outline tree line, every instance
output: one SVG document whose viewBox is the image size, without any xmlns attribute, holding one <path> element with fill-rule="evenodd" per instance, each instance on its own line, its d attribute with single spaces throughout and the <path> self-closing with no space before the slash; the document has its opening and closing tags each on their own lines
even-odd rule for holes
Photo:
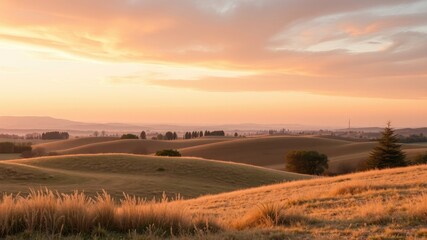
<svg viewBox="0 0 427 240">
<path fill-rule="evenodd" d="M 19 143 L 5 142 L 1 142 L 0 145 L 0 153 L 3 154 L 7 154 L 22 153 L 26 151 L 31 151 L 32 149 L 31 144 L 29 143 Z"/>
<path fill-rule="evenodd" d="M 417 134 L 413 134 L 409 136 L 405 137 L 406 136 L 398 136 L 398 139 L 400 143 L 414 143 L 427 142 L 427 137 L 422 133 L 418 135 Z"/>
<path fill-rule="evenodd" d="M 55 131 L 51 132 L 46 132 L 42 134 L 41 138 L 44 140 L 56 140 L 69 139 L 69 134 L 68 132 L 64 132 Z"/>
<path fill-rule="evenodd" d="M 206 136 L 225 136 L 225 132 L 223 130 L 211 131 L 213 132 L 209 131 L 205 130 L 207 131 L 199 131 L 185 132 L 182 137 L 184 139 L 189 139 L 198 138 Z M 175 140 L 179 138 L 178 134 L 175 132 L 169 131 L 164 134 L 159 133 L 151 138 L 153 140 Z M 147 139 L 147 134 L 144 130 L 138 135 L 140 136 L 133 134 L 127 133 L 129 134 L 123 134 L 120 139 Z"/>
</svg>

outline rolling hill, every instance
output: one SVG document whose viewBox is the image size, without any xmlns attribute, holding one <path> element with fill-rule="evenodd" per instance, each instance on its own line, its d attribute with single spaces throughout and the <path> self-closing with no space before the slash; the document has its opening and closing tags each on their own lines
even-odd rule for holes
<svg viewBox="0 0 427 240">
<path fill-rule="evenodd" d="M 145 154 L 150 154 L 154 153 L 159 150 L 168 149 L 178 149 L 213 143 L 233 140 L 233 138 L 198 138 L 200 139 L 182 140 L 167 141 L 159 140 L 123 140 L 100 142 L 87 144 L 83 144 L 79 146 L 74 147 L 61 150 L 56 152 L 62 154 L 85 154 L 108 153 L 122 153 Z"/>
<path fill-rule="evenodd" d="M 37 144 L 32 147 L 35 148 L 42 148 L 49 152 L 68 149 L 77 147 L 89 144 L 97 143 L 106 142 L 117 140 L 119 140 L 119 138 L 115 137 L 87 137 L 85 138 L 80 138 L 64 140 L 60 140 L 46 143 Z"/>
<path fill-rule="evenodd" d="M 232 229 L 239 228 L 238 232 L 234 231 L 221 233 L 210 239 L 425 239 L 427 235 L 427 185 L 427 164 L 413 167 L 371 171 L 334 177 L 305 180 L 260 187 L 193 199 L 182 202 L 191 212 L 205 215 L 221 222 Z M 284 217 L 283 222 L 263 223 L 263 215 L 274 214 L 274 208 Z"/>
<path fill-rule="evenodd" d="M 330 163 L 330 171 L 334 173 L 342 173 L 354 171 L 369 155 L 369 153 L 376 144 L 375 142 L 356 142 L 341 140 L 331 139 L 313 136 L 281 136 L 279 137 L 270 137 L 246 138 L 233 141 L 208 144 L 181 149 L 180 150 L 184 156 L 189 156 L 200 157 L 210 159 L 217 159 L 254 165 L 283 170 L 285 166 L 284 162 L 287 152 L 293 150 L 314 150 L 328 155 Z M 408 153 L 408 157 L 412 157 L 414 154 L 427 151 L 426 145 L 405 144 L 403 147 Z"/>
<path fill-rule="evenodd" d="M 104 189 L 116 197 L 121 197 L 123 192 L 141 197 L 160 197 L 164 191 L 168 196 L 180 195 L 186 198 L 196 197 L 201 195 L 212 194 L 285 181 L 311 178 L 310 176 L 291 173 L 267 169 L 241 164 L 237 164 L 193 158 L 176 158 L 132 155 L 124 154 L 100 154 L 96 155 L 76 155 L 15 160 L 0 162 L 0 183 L 2 192 L 15 193 L 19 192 L 23 193 L 28 192 L 29 187 L 37 188 L 46 187 L 68 193 L 76 189 L 83 190 L 91 196 Z"/>
<path fill-rule="evenodd" d="M 55 152 L 66 155 L 79 154 L 118 153 L 147 154 L 152 154 L 159 150 L 166 149 L 178 149 L 185 156 L 227 161 L 247 164 L 280 170 L 283 170 L 285 166 L 285 157 L 287 153 L 292 150 L 315 150 L 328 155 L 329 159 L 329 172 L 339 174 L 352 172 L 358 169 L 369 155 L 369 153 L 376 144 L 376 142 L 358 142 L 314 136 L 268 136 L 264 137 L 232 138 L 215 137 L 186 140 L 165 141 L 151 140 L 122 140 L 114 138 L 85 138 L 60 141 L 36 145 L 34 147 L 42 147 Z M 403 147 L 409 159 L 420 153 L 427 152 L 427 145 L 423 144 L 404 144 Z"/>
</svg>

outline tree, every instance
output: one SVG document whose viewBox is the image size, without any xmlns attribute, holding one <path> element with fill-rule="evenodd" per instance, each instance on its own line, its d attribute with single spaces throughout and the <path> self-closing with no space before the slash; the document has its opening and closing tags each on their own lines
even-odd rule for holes
<svg viewBox="0 0 427 240">
<path fill-rule="evenodd" d="M 157 136 L 157 140 L 163 140 L 164 138 L 165 137 L 161 134 L 158 134 Z"/>
<path fill-rule="evenodd" d="M 200 131 L 199 134 L 200 137 L 203 137 L 203 131 Z"/>
<path fill-rule="evenodd" d="M 164 156 L 179 157 L 181 156 L 180 152 L 176 150 L 171 149 L 167 149 L 165 150 L 161 150 L 156 152 L 156 156 Z"/>
<path fill-rule="evenodd" d="M 235 131 L 234 137 L 238 137 L 238 133 L 236 132 Z"/>
<path fill-rule="evenodd" d="M 143 130 L 140 134 L 140 139 L 146 139 L 146 132 L 144 131 Z"/>
<path fill-rule="evenodd" d="M 98 137 L 99 136 L 99 132 L 97 131 L 96 131 L 93 133 L 94 137 Z"/>
<path fill-rule="evenodd" d="M 288 171 L 305 174 L 318 175 L 322 174 L 328 167 L 328 158 L 325 154 L 321 154 L 315 151 L 290 151 L 286 157 L 286 170 Z"/>
<path fill-rule="evenodd" d="M 175 141 L 178 137 L 177 133 L 175 131 L 173 134 L 173 138 Z"/>
<path fill-rule="evenodd" d="M 174 136 L 174 135 L 171 131 L 167 131 L 169 132 L 166 132 L 165 136 L 165 140 L 173 140 Z"/>
<path fill-rule="evenodd" d="M 381 134 L 381 136 L 378 141 L 378 144 L 371 152 L 369 157 L 366 162 L 366 167 L 369 169 L 382 169 L 387 168 L 402 167 L 407 165 L 405 160 L 406 156 L 405 154 L 401 149 L 401 145 L 397 144 L 399 140 L 389 122 L 386 127 Z"/>
</svg>

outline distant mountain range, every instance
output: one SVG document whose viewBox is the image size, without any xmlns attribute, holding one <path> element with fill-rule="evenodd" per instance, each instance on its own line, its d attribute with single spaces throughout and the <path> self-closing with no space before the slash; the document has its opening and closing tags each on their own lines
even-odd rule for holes
<svg viewBox="0 0 427 240">
<path fill-rule="evenodd" d="M 254 124 L 250 123 L 238 124 L 208 125 L 186 125 L 164 124 L 137 124 L 115 123 L 88 123 L 48 117 L 28 116 L 0 116 L 0 132 L 16 132 L 18 133 L 36 131 L 34 132 L 50 130 L 73 131 L 79 133 L 98 131 L 123 132 L 123 131 L 138 132 L 143 130 L 154 131 L 164 131 L 168 130 L 181 131 L 204 130 L 246 131 L 277 129 L 302 130 L 312 129 L 313 130 L 319 128 L 295 124 Z"/>
<path fill-rule="evenodd" d="M 128 124 L 112 123 L 103 124 L 99 123 L 88 123 L 73 121 L 62 119 L 58 119 L 50 117 L 42 117 L 26 116 L 22 117 L 8 116 L 0 116 L 0 129 L 13 129 L 17 130 L 32 129 L 55 130 L 81 130 L 79 131 L 96 130 L 138 130 L 142 127 Z"/>
<path fill-rule="evenodd" d="M 252 123 L 232 124 L 212 125 L 192 124 L 194 125 L 164 124 L 137 124 L 115 123 L 88 123 L 48 117 L 30 116 L 0 116 L 0 133 L 10 133 L 23 134 L 33 132 L 40 132 L 53 130 L 62 131 L 68 131 L 76 135 L 80 134 L 84 135 L 93 133 L 93 131 L 121 132 L 132 132 L 137 133 L 143 130 L 148 131 L 156 131 L 160 132 L 170 130 L 184 132 L 182 131 L 207 130 L 241 131 L 247 131 L 268 130 L 272 129 L 277 130 L 283 129 L 294 130 L 308 130 L 331 129 L 319 126 L 311 126 L 296 124 L 256 124 Z M 423 133 L 427 136 L 427 128 L 406 128 L 397 130 L 398 134 L 406 135 Z M 362 131 L 368 133 L 379 133 L 384 128 L 374 127 L 367 127 L 365 128 L 352 128 L 351 131 Z M 348 129 L 340 129 L 336 131 L 348 131 Z"/>
</svg>

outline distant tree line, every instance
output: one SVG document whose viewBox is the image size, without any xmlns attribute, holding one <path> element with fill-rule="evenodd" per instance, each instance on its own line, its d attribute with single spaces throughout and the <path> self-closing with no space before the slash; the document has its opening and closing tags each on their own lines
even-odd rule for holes
<svg viewBox="0 0 427 240">
<path fill-rule="evenodd" d="M 225 132 L 222 130 L 218 130 L 216 131 L 211 131 L 213 132 L 209 131 L 205 131 L 204 136 L 225 136 Z"/>
<path fill-rule="evenodd" d="M 23 139 L 23 137 L 21 136 L 16 135 L 12 134 L 0 134 L 0 138 L 11 139 Z"/>
<path fill-rule="evenodd" d="M 185 139 L 189 139 L 198 138 L 206 136 L 225 136 L 225 132 L 222 130 L 212 131 L 205 130 L 204 132 L 202 131 L 198 131 L 186 132 L 183 137 Z"/>
<path fill-rule="evenodd" d="M 42 134 L 41 138 L 44 140 L 54 140 L 69 139 L 69 133 L 67 132 L 61 132 L 56 131 L 52 132 L 46 132 Z"/>
<path fill-rule="evenodd" d="M 189 139 L 203 137 L 204 135 L 203 131 L 194 131 L 192 132 L 187 132 L 185 133 L 183 138 L 185 139 Z"/>
<path fill-rule="evenodd" d="M 25 135 L 25 139 L 29 140 L 40 139 L 41 139 L 42 135 L 39 133 L 29 133 Z"/>
<path fill-rule="evenodd" d="M 5 142 L 1 142 L 0 145 L 0 153 L 3 154 L 24 153 L 23 152 L 32 150 L 31 144 L 29 143 L 19 143 Z"/>
<path fill-rule="evenodd" d="M 173 132 L 169 131 L 167 132 L 163 135 L 164 134 L 158 134 L 156 138 L 155 136 L 153 139 L 160 140 L 174 140 L 178 139 L 178 136 L 176 132 Z"/>
<path fill-rule="evenodd" d="M 103 137 L 107 136 L 107 132 L 103 130 L 104 131 L 98 132 L 100 131 L 94 131 L 93 136 L 95 137 L 99 137 L 99 136 Z"/>
<path fill-rule="evenodd" d="M 169 131 L 164 134 L 158 134 L 157 136 L 153 137 L 152 136 L 152 140 L 174 140 L 178 139 L 178 136 L 176 132 Z M 134 134 L 123 134 L 121 138 L 122 139 L 146 139 L 147 137 L 147 135 L 145 131 L 142 131 L 139 136 L 138 136 Z"/>
<path fill-rule="evenodd" d="M 427 142 L 427 137 L 422 133 L 418 135 L 417 134 L 413 134 L 409 136 L 405 137 L 406 136 L 398 136 L 398 142 L 403 143 L 414 143 L 423 142 Z"/>
</svg>

